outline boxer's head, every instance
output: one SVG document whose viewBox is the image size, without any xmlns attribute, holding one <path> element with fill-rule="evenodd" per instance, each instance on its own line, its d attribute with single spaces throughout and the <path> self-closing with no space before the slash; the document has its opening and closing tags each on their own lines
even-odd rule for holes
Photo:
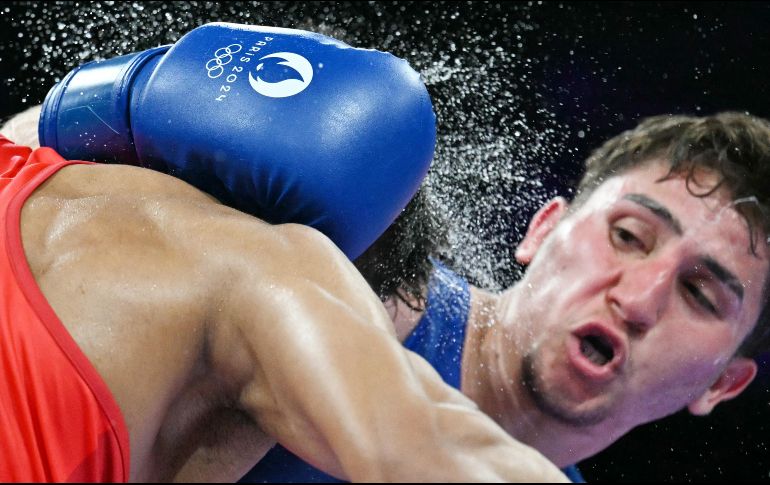
<svg viewBox="0 0 770 485">
<path fill-rule="evenodd" d="M 523 280 L 510 293 L 517 303 L 502 320 L 515 330 L 523 355 L 521 376 L 526 390 L 540 410 L 557 421 L 596 438 L 597 451 L 633 427 L 687 407 L 695 414 L 706 414 L 720 402 L 738 395 L 753 379 L 757 366 L 751 358 L 765 347 L 767 337 L 768 237 L 770 225 L 770 124 L 743 114 L 728 113 L 706 118 L 664 116 L 646 120 L 636 128 L 608 141 L 589 158 L 578 196 L 570 208 L 562 198 L 552 201 L 537 213 L 516 255 L 528 268 Z"/>
<path fill-rule="evenodd" d="M 703 198 L 718 190 L 725 190 L 737 212 L 744 218 L 750 233 L 751 252 L 756 252 L 759 245 L 767 245 L 770 234 L 770 121 L 741 113 L 727 112 L 708 117 L 672 116 L 667 115 L 648 118 L 635 128 L 609 140 L 593 153 L 586 162 L 586 171 L 580 183 L 573 207 L 579 206 L 603 181 L 632 168 L 642 166 L 656 159 L 666 159 L 668 172 L 663 180 L 683 176 L 690 195 Z M 748 336 L 739 350 L 740 355 L 753 357 L 766 350 L 770 342 L 770 308 L 764 310 L 753 332 Z M 711 171 L 717 178 L 712 186 L 699 184 L 698 174 Z"/>
</svg>

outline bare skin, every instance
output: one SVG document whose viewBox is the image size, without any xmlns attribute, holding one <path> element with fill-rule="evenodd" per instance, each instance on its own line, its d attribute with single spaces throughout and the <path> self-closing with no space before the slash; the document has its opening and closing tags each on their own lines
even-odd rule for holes
<svg viewBox="0 0 770 485">
<path fill-rule="evenodd" d="M 514 437 L 536 448 L 562 467 L 597 453 L 634 427 L 686 408 L 695 415 L 708 414 L 718 403 L 738 396 L 756 375 L 756 362 L 734 353 L 756 322 L 761 311 L 768 264 L 768 249 L 761 246 L 752 254 L 746 222 L 735 210 L 730 194 L 722 190 L 701 199 L 690 194 L 682 177 L 660 182 L 669 169 L 665 160 L 651 160 L 646 164 L 609 179 L 582 205 L 569 214 L 565 200 L 557 198 L 544 206 L 534 219 L 516 254 L 518 261 L 529 266 L 523 280 L 499 295 L 473 288 L 462 363 L 462 391 Z M 422 315 L 396 300 L 387 303 L 400 336 L 405 339 Z M 612 345 L 614 357 L 605 364 L 592 363 L 585 348 L 585 335 L 600 335 Z M 702 261 L 716 261 L 733 276 L 719 277 Z M 698 177 L 706 188 L 715 185 L 715 174 L 703 170 Z"/>
<path fill-rule="evenodd" d="M 705 199 L 693 198 L 679 180 L 656 183 L 666 170 L 666 161 L 658 160 L 613 178 L 594 194 L 589 202 L 568 218 L 566 201 L 558 198 L 543 207 L 535 217 L 515 256 L 521 263 L 531 265 L 524 280 L 499 296 L 471 287 L 471 306 L 462 365 L 462 391 L 513 436 L 543 453 L 559 466 L 566 466 L 603 449 L 633 427 L 687 407 L 695 414 L 708 414 L 719 402 L 739 395 L 757 374 L 754 361 L 732 355 L 757 320 L 768 261 L 766 251 L 750 255 L 745 221 L 733 210 L 729 194 L 721 192 Z M 393 297 L 385 305 L 400 341 L 406 338 L 422 316 L 415 301 L 410 306 Z M 613 344 L 615 358 L 606 366 L 593 365 L 579 342 L 587 335 L 601 335 Z M 703 261 L 715 261 L 735 275 L 744 296 L 736 300 L 734 292 L 705 268 Z M 674 225 L 636 200 L 640 197 L 661 205 L 673 214 Z M 529 369 L 538 391 L 526 384 L 525 368 Z M 707 186 L 711 175 L 704 173 Z"/>
<path fill-rule="evenodd" d="M 346 479 L 366 481 L 504 481 L 565 480 L 556 467 L 534 450 L 512 439 L 462 395 L 445 385 L 427 363 L 400 347 L 387 312 L 355 269 L 328 239 L 311 229 L 294 225 L 272 226 L 228 208 L 177 179 L 133 166 L 77 165 L 65 167 L 37 189 L 23 206 L 21 224 L 24 251 L 37 282 L 60 319 L 112 391 L 130 431 L 131 481 L 237 481 L 277 441 L 325 471 Z"/>
<path fill-rule="evenodd" d="M 0 129 L 0 133 L 18 145 L 22 146 L 26 146 L 34 149 L 40 146 L 38 138 L 38 123 L 42 106 L 40 105 L 35 105 L 16 115 L 5 121 Z"/>
</svg>

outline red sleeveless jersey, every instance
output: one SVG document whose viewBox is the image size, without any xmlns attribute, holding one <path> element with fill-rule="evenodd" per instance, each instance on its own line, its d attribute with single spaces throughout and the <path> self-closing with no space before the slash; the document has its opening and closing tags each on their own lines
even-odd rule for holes
<svg viewBox="0 0 770 485">
<path fill-rule="evenodd" d="M 0 135 L 0 270 L 0 442 L 0 482 L 123 482 L 129 479 L 129 446 L 127 429 L 120 411 L 107 386 L 58 318 L 37 285 L 25 258 L 20 231 L 20 212 L 25 201 L 38 186 L 63 167 L 76 162 L 66 161 L 50 148 L 33 150 L 15 145 Z"/>
</svg>

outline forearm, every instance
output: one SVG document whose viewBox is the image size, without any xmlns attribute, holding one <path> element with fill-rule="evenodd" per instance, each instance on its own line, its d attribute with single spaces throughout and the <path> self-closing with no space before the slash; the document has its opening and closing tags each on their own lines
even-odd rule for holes
<svg viewBox="0 0 770 485">
<path fill-rule="evenodd" d="M 305 265 L 301 273 L 286 262 L 278 275 L 259 271 L 260 279 L 267 275 L 271 290 L 256 297 L 253 292 L 246 292 L 227 307 L 254 309 L 237 325 L 255 362 L 253 375 L 241 394 L 241 405 L 252 415 L 260 427 L 305 460 L 327 472 L 356 481 L 552 481 L 565 480 L 557 468 L 536 451 L 512 439 L 459 392 L 444 384 L 436 372 L 420 357 L 403 349 L 396 339 L 384 308 L 353 270 L 338 269 L 334 263 L 322 265 L 316 275 Z M 289 246 L 290 252 L 321 261 L 328 260 L 330 255 Z M 258 283 L 239 283 L 241 289 Z"/>
<path fill-rule="evenodd" d="M 464 481 L 551 482 L 568 481 L 557 467 L 536 450 L 512 438 L 489 417 L 480 411 L 474 403 L 460 392 L 444 384 L 437 372 L 418 354 L 408 352 L 411 366 L 430 399 L 431 413 L 436 419 L 436 435 L 432 438 L 442 443 L 444 450 L 436 450 L 437 456 L 427 442 L 427 459 L 448 460 L 442 467 L 440 481 Z M 400 480 L 408 479 L 408 476 L 396 478 Z"/>
<path fill-rule="evenodd" d="M 18 145 L 36 148 L 40 146 L 38 138 L 38 123 L 41 107 L 39 104 L 13 116 L 0 127 L 0 133 Z"/>
<path fill-rule="evenodd" d="M 282 345 L 281 356 L 271 356 L 265 366 L 265 388 L 269 388 L 273 403 L 252 402 L 255 415 L 269 417 L 260 421 L 263 427 L 294 452 L 323 469 L 355 481 L 552 481 L 562 478 L 557 469 L 536 451 L 512 439 L 458 392 L 446 386 L 428 364 L 415 354 L 407 354 L 390 335 L 362 325 L 328 340 L 317 335 L 309 336 L 310 328 L 301 332 L 305 337 L 283 335 L 276 341 L 264 340 L 265 347 L 289 340 L 303 342 L 293 348 Z M 307 344 L 313 349 L 299 348 Z"/>
</svg>

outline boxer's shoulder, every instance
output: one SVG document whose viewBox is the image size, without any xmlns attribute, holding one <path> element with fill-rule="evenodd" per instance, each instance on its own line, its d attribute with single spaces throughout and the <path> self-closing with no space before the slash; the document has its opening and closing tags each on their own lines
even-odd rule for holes
<svg viewBox="0 0 770 485">
<path fill-rule="evenodd" d="M 30 196 L 22 209 L 22 231 L 29 257 L 33 260 L 36 253 L 47 253 L 53 257 L 69 252 L 89 254 L 91 260 L 115 259 L 117 264 L 145 265 L 166 268 L 165 275 L 180 276 L 169 267 L 176 266 L 183 272 L 194 269 L 210 280 L 212 275 L 205 270 L 221 266 L 227 271 L 242 267 L 246 260 L 253 267 L 279 275 L 286 270 L 285 262 L 298 259 L 332 263 L 331 267 L 350 264 L 329 239 L 314 229 L 297 224 L 270 225 L 252 216 L 223 205 L 209 195 L 174 177 L 150 170 L 126 165 L 97 165 L 74 164 L 61 169 Z M 304 271 L 312 271 L 312 266 L 303 266 Z M 147 279 L 150 274 L 143 274 L 141 278 Z"/>
<path fill-rule="evenodd" d="M 208 356 L 209 323 L 225 303 L 227 270 L 237 266 L 229 263 L 241 252 L 246 232 L 261 234 L 271 232 L 271 226 L 226 207 L 178 179 L 135 167 L 100 165 L 71 165 L 60 170 L 34 192 L 22 209 L 22 239 L 29 266 L 41 291 L 67 330 L 106 383 L 125 418 L 132 446 L 132 476 L 149 480 L 176 475 L 178 469 L 158 469 L 161 463 L 177 463 L 175 443 L 216 443 L 211 453 L 229 457 L 238 450 L 246 449 L 251 457 L 262 452 L 273 443 L 235 412 L 222 412 L 237 393 L 238 380 L 212 369 Z M 200 474 L 198 461 L 211 462 L 209 453 L 205 459 L 190 459 Z M 135 475 L 142 470 L 157 470 L 150 476 Z M 238 447 L 232 442 L 235 435 L 244 441 Z M 240 355 L 237 348 L 230 348 L 230 354 Z"/>
<path fill-rule="evenodd" d="M 183 254 L 190 245 L 174 244 L 173 230 L 184 223 L 181 219 L 194 217 L 193 213 L 204 213 L 219 205 L 210 197 L 172 177 L 136 167 L 75 164 L 62 168 L 33 192 L 24 204 L 21 215 L 21 227 L 26 256 L 35 274 L 53 268 L 71 272 L 83 272 L 91 278 L 103 268 L 110 268 L 126 279 L 142 268 L 165 268 L 162 274 L 177 276 L 190 265 L 189 254 Z M 145 273 L 136 279 L 146 279 L 151 274 Z M 179 234 L 181 242 L 187 241 Z"/>
<path fill-rule="evenodd" d="M 131 198 L 150 201 L 155 199 L 185 198 L 193 202 L 198 200 L 216 202 L 214 198 L 178 178 L 156 171 L 135 166 L 115 164 L 73 164 L 60 170 L 44 185 L 35 194 L 44 193 L 48 196 L 71 199 L 92 197 Z"/>
</svg>

